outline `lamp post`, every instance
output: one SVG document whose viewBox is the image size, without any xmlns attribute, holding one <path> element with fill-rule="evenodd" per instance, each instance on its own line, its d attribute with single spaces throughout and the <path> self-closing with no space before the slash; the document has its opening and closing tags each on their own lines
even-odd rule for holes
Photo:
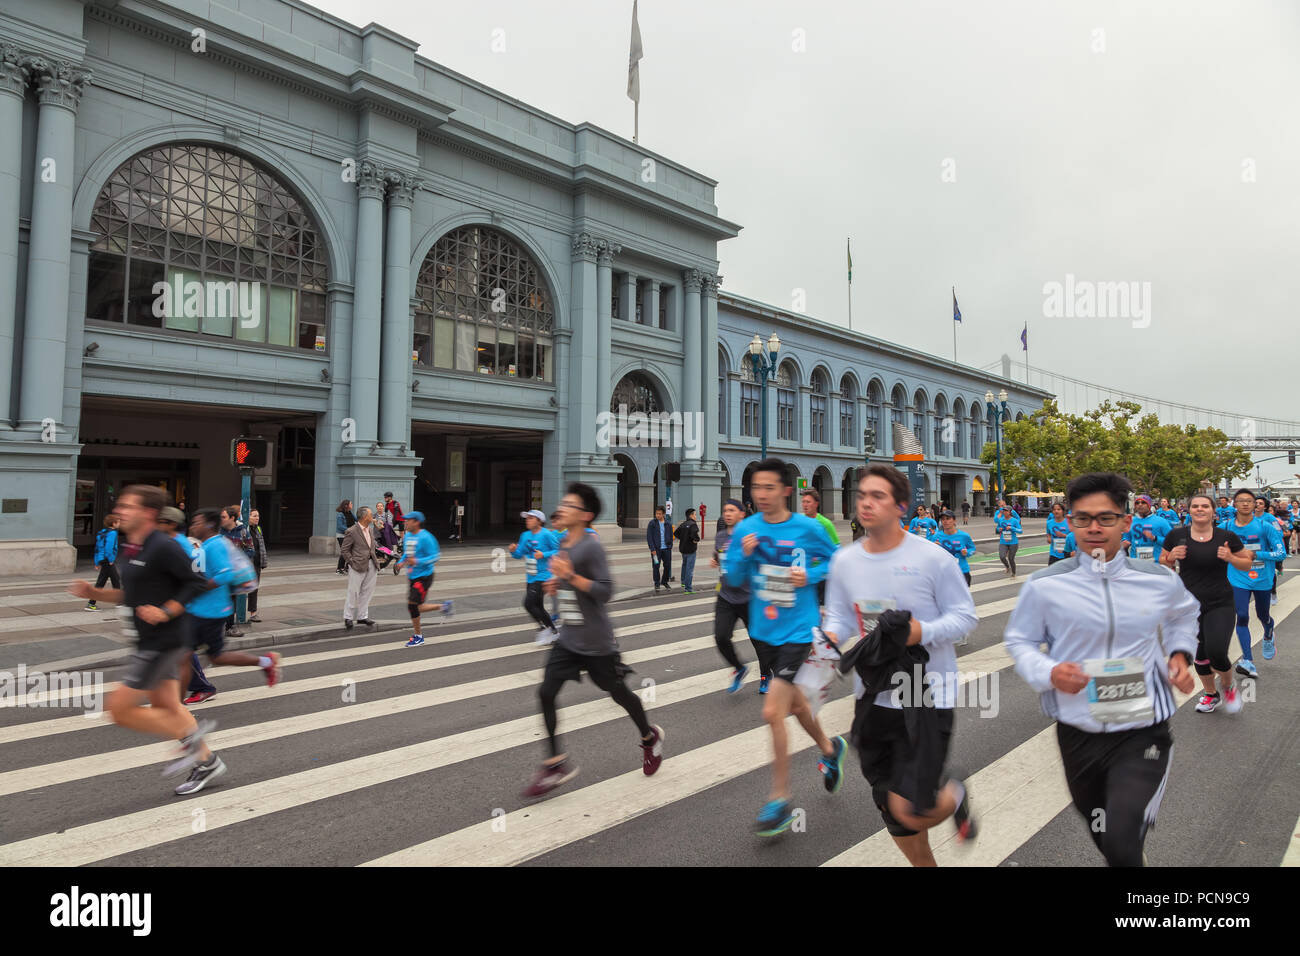
<svg viewBox="0 0 1300 956">
<path fill-rule="evenodd" d="M 749 358 L 756 378 L 760 384 L 761 420 L 761 460 L 767 459 L 767 413 L 766 386 L 768 378 L 776 373 L 778 355 L 781 343 L 777 334 L 773 332 L 767 342 L 767 351 L 764 355 L 764 343 L 757 332 L 749 344 Z"/>
<path fill-rule="evenodd" d="M 997 496 L 1005 499 L 1005 491 L 1002 480 L 1001 459 L 1001 422 L 1011 414 L 1006 404 L 1008 393 L 1003 388 L 998 395 L 999 404 L 995 405 L 993 401 L 994 397 L 991 390 L 987 391 L 985 397 L 988 416 L 993 420 L 994 425 L 997 481 Z"/>
</svg>

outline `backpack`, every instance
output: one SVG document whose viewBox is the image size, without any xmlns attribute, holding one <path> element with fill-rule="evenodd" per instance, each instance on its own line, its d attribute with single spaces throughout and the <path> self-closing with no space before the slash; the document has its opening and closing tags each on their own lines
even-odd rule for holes
<svg viewBox="0 0 1300 956">
<path fill-rule="evenodd" d="M 258 582 L 257 575 L 252 563 L 241 548 L 227 538 L 227 544 L 234 575 L 228 586 L 232 595 L 248 594 L 258 589 Z"/>
</svg>

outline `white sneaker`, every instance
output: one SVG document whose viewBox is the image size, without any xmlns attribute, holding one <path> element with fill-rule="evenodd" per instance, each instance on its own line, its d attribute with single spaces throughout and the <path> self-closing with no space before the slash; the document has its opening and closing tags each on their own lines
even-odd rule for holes
<svg viewBox="0 0 1300 956">
<path fill-rule="evenodd" d="M 1243 706 L 1241 695 L 1235 681 L 1232 685 L 1222 691 L 1222 705 L 1225 712 L 1229 714 L 1234 714 L 1240 712 Z"/>
<path fill-rule="evenodd" d="M 558 637 L 558 632 L 545 628 L 538 631 L 535 640 L 535 644 L 544 646 L 553 643 Z"/>
</svg>

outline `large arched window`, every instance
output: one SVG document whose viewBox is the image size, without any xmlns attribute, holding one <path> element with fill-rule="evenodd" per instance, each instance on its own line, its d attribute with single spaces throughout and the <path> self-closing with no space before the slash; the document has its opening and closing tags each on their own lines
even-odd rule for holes
<svg viewBox="0 0 1300 956">
<path fill-rule="evenodd" d="M 972 400 L 969 407 L 970 420 L 969 433 L 969 458 L 977 460 L 981 458 L 983 443 L 981 439 L 980 427 L 986 413 L 986 406 L 981 400 Z"/>
<path fill-rule="evenodd" d="M 928 401 L 926 395 L 921 389 L 917 389 L 913 398 L 913 431 L 925 452 L 930 453 L 931 449 L 927 440 L 926 427 L 926 417 L 928 410 Z"/>
<path fill-rule="evenodd" d="M 129 159 L 112 174 L 99 193 L 92 214 L 86 318 L 90 319 L 323 352 L 326 348 L 325 296 L 330 273 L 313 218 L 273 172 L 241 155 L 211 145 L 181 144 L 154 148 Z"/>
<path fill-rule="evenodd" d="M 947 401 L 945 395 L 936 396 L 933 420 L 933 452 L 936 457 L 946 457 L 951 454 L 946 437 L 951 424 L 948 416 Z"/>
<path fill-rule="evenodd" d="M 891 394 L 891 426 L 888 447 L 881 440 L 878 444 L 882 451 L 887 447 L 894 448 L 893 425 L 896 424 L 904 428 L 907 426 L 906 419 L 907 397 L 903 386 L 900 384 L 895 386 Z"/>
<path fill-rule="evenodd" d="M 795 420 L 797 375 L 792 364 L 788 361 L 782 363 L 778 368 L 776 376 L 777 396 L 777 440 L 798 441 Z"/>
<path fill-rule="evenodd" d="M 643 412 L 648 415 L 654 412 L 664 411 L 663 403 L 659 400 L 659 391 L 648 375 L 637 372 L 629 372 L 618 381 L 609 397 L 609 411 L 614 412 L 621 412 L 620 405 L 626 405 L 629 416 L 633 412 Z"/>
<path fill-rule="evenodd" d="M 740 364 L 741 436 L 758 437 L 761 429 L 762 401 L 762 390 L 756 381 L 752 363 L 746 354 L 741 357 Z"/>
<path fill-rule="evenodd" d="M 553 382 L 553 344 L 554 314 L 552 296 L 535 262 L 520 244 L 506 234 L 484 226 L 472 225 L 456 229 L 438 240 L 423 261 L 417 279 L 413 359 L 423 366 Z"/>
<path fill-rule="evenodd" d="M 718 394 L 716 430 L 719 435 L 726 435 L 729 427 L 729 420 L 727 406 L 727 394 L 728 368 L 727 357 L 724 351 L 719 347 L 718 356 Z"/>
<path fill-rule="evenodd" d="M 875 448 L 877 452 L 883 452 L 887 446 L 888 437 L 884 428 L 883 403 L 883 389 L 878 381 L 873 380 L 868 384 L 867 395 L 867 421 L 864 427 L 873 427 L 875 431 Z"/>
<path fill-rule="evenodd" d="M 857 433 L 856 422 L 857 397 L 855 383 L 853 377 L 847 374 L 842 377 L 840 384 L 839 414 L 840 424 L 840 445 L 845 448 L 853 449 L 857 447 L 859 437 Z"/>
<path fill-rule="evenodd" d="M 810 430 L 809 440 L 813 443 L 828 444 L 827 429 L 827 411 L 829 387 L 825 373 L 820 369 L 815 369 L 811 379 L 811 387 L 809 396 Z"/>
</svg>

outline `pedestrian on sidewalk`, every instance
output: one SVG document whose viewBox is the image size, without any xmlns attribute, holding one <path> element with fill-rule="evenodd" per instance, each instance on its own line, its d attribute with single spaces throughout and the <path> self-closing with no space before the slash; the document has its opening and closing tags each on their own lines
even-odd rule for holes
<svg viewBox="0 0 1300 956">
<path fill-rule="evenodd" d="M 111 581 L 114 589 L 120 589 L 120 581 L 115 565 L 118 553 L 118 529 L 119 520 L 115 514 L 110 514 L 105 518 L 103 528 L 97 533 L 93 558 L 98 571 L 98 575 L 95 587 L 102 588 L 106 581 Z M 96 601 L 90 599 L 84 609 L 88 611 L 97 611 Z"/>
<path fill-rule="evenodd" d="M 220 531 L 252 564 L 254 551 L 251 534 L 248 529 L 241 521 L 241 505 L 231 505 L 219 512 Z M 226 637 L 240 637 L 245 634 L 238 626 L 234 613 L 234 607 L 232 602 L 231 612 L 226 622 Z"/>
<path fill-rule="evenodd" d="M 342 554 L 342 548 L 343 538 L 349 528 L 356 524 L 352 509 L 352 503 L 350 499 L 344 499 L 336 509 L 336 538 L 340 552 L 335 573 L 345 575 L 345 560 Z"/>
<path fill-rule="evenodd" d="M 646 539 L 652 562 L 652 575 L 656 595 L 662 587 L 670 589 L 672 555 L 673 525 L 666 518 L 664 507 L 656 507 L 655 512 L 655 520 L 647 526 Z"/>
<path fill-rule="evenodd" d="M 511 554 L 512 558 L 525 560 L 526 590 L 523 606 L 527 612 L 541 627 L 535 638 L 535 643 L 541 645 L 553 643 L 558 637 L 558 631 L 553 618 L 545 609 L 542 596 L 545 582 L 552 577 L 548 562 L 559 549 L 559 535 L 545 528 L 545 514 L 538 509 L 519 514 L 525 523 L 525 529 Z"/>
<path fill-rule="evenodd" d="M 380 561 L 379 568 L 381 572 L 397 559 L 400 548 L 400 537 L 395 528 L 391 514 L 387 511 L 384 502 L 377 502 L 374 516 L 373 529 L 377 542 L 377 551 Z M 398 568 L 394 566 L 394 575 L 398 573 Z"/>
<path fill-rule="evenodd" d="M 375 515 L 371 508 L 362 506 L 359 510 L 356 523 L 345 533 L 340 553 L 346 563 L 348 584 L 343 614 L 345 630 L 351 630 L 357 620 L 373 629 L 377 623 L 369 617 L 369 606 L 376 586 L 379 563 L 377 548 L 378 542 L 372 527 Z"/>
<path fill-rule="evenodd" d="M 961 504 L 962 520 L 962 525 L 967 525 L 969 522 L 969 518 L 971 507 L 969 501 L 963 500 Z"/>
<path fill-rule="evenodd" d="M 382 509 L 387 515 L 388 523 L 395 528 L 401 528 L 404 520 L 404 515 L 400 504 L 394 497 L 392 491 L 384 492 L 384 501 Z"/>
<path fill-rule="evenodd" d="M 249 529 L 253 546 L 252 563 L 256 573 L 258 588 L 252 591 L 248 596 L 249 621 L 253 623 L 262 623 L 258 612 L 261 575 L 268 563 L 267 558 L 267 550 L 260 524 L 260 513 L 256 510 L 251 510 L 249 518 Z"/>
<path fill-rule="evenodd" d="M 698 546 L 701 536 L 698 524 L 695 520 L 695 508 L 688 508 L 685 514 L 685 519 L 672 534 L 677 541 L 682 561 L 681 579 L 682 589 L 685 593 L 693 593 L 693 574 Z"/>
</svg>

